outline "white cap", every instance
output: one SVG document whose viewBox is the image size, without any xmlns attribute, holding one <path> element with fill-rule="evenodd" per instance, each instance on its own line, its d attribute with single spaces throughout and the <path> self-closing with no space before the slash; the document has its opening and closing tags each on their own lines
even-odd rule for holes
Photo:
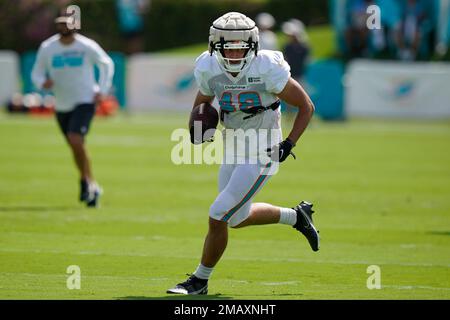
<svg viewBox="0 0 450 320">
<path fill-rule="evenodd" d="M 258 14 L 255 19 L 258 26 L 258 27 L 266 29 L 270 29 L 271 28 L 275 25 L 275 21 L 274 17 L 270 14 L 265 12 L 261 12 L 263 13 Z"/>
<path fill-rule="evenodd" d="M 72 17 L 68 16 L 60 16 L 56 18 L 55 18 L 54 22 L 57 23 L 66 23 L 71 22 L 68 20 Z"/>
<path fill-rule="evenodd" d="M 292 19 L 282 24 L 282 31 L 287 35 L 294 36 L 296 37 L 298 41 L 307 41 L 308 39 L 304 24 L 300 20 L 296 19 Z"/>
</svg>

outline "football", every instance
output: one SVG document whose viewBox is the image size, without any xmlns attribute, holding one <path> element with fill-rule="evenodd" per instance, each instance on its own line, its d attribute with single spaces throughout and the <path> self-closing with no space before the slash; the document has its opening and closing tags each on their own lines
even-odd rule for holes
<svg viewBox="0 0 450 320">
<path fill-rule="evenodd" d="M 202 103 L 202 104 L 195 106 L 192 110 L 190 115 L 189 124 L 191 142 L 194 144 L 200 144 L 206 141 L 211 141 L 214 135 L 219 119 L 219 115 L 216 109 L 209 103 Z"/>
</svg>

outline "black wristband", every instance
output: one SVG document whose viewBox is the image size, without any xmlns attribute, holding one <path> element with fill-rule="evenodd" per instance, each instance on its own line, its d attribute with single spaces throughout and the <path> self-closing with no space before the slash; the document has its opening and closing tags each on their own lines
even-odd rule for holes
<svg viewBox="0 0 450 320">
<path fill-rule="evenodd" d="M 296 145 L 293 141 L 288 138 L 286 138 L 285 141 L 289 143 L 289 145 L 290 143 L 292 147 L 295 147 Z"/>
</svg>

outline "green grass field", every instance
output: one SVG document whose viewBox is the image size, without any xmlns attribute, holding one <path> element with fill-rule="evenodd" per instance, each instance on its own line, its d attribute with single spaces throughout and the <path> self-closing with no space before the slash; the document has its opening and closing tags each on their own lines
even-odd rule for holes
<svg viewBox="0 0 450 320">
<path fill-rule="evenodd" d="M 135 116 L 122 115 L 109 119 L 96 119 L 88 140 L 96 176 L 106 190 L 99 210 L 90 210 L 78 203 L 78 180 L 69 151 L 59 133 L 53 118 L 38 119 L 0 114 L 0 299 L 174 299 L 164 293 L 167 288 L 184 279 L 198 264 L 207 227 L 208 209 L 216 194 L 217 166 L 173 165 L 169 156 L 174 143 L 169 140 L 172 130 L 186 125 L 188 115 L 155 113 Z M 315 222 L 321 232 L 321 250 L 316 253 L 311 251 L 305 239 L 291 228 L 283 225 L 261 226 L 230 231 L 229 245 L 210 282 L 210 296 L 200 298 L 229 299 L 450 299 L 450 122 L 363 120 L 326 124 L 315 119 L 296 148 L 297 160 L 289 159 L 255 199 L 291 207 L 304 198 L 316 203 Z M 81 267 L 81 290 L 68 290 L 66 269 L 70 264 Z M 378 265 L 381 269 L 381 289 L 369 290 L 366 286 L 368 265 Z M 285 122 L 285 134 L 290 124 Z"/>
</svg>

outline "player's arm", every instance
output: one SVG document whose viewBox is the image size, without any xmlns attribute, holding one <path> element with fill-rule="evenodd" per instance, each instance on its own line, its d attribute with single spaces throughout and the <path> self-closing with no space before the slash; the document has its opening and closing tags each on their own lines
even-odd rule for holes
<svg viewBox="0 0 450 320">
<path fill-rule="evenodd" d="M 313 114 L 315 108 L 311 100 L 307 94 L 297 81 L 290 77 L 282 91 L 277 94 L 278 97 L 289 104 L 298 108 L 299 109 L 292 130 L 286 139 L 277 145 L 267 150 L 274 161 L 281 162 L 285 161 L 288 156 L 292 154 L 295 159 L 295 155 L 291 151 L 305 130 Z"/>
<path fill-rule="evenodd" d="M 299 109 L 291 131 L 287 138 L 295 145 L 305 130 L 308 125 L 313 114 L 315 109 L 314 105 L 308 95 L 298 82 L 291 78 L 290 78 L 287 83 L 283 90 L 278 94 L 278 97 L 290 105 L 297 107 Z"/>
<path fill-rule="evenodd" d="M 101 96 L 107 95 L 111 87 L 114 73 L 114 64 L 112 60 L 109 56 L 97 43 L 93 42 L 91 45 L 91 53 L 94 65 L 95 63 L 99 70 L 99 78 L 98 83 L 100 91 L 95 99 L 101 100 Z"/>
<path fill-rule="evenodd" d="M 35 63 L 32 70 L 31 77 L 33 83 L 36 88 L 40 90 L 43 89 L 50 89 L 53 85 L 53 83 L 51 79 L 47 79 L 46 73 L 46 69 L 45 56 L 44 50 L 41 46 L 38 50 Z"/>
<path fill-rule="evenodd" d="M 215 97 L 214 92 L 210 86 L 209 80 L 211 76 L 208 71 L 209 63 L 211 57 L 205 51 L 196 61 L 196 65 L 194 69 L 194 77 L 198 87 L 198 91 L 194 101 L 193 106 L 194 107 L 203 103 L 212 103 Z"/>
<path fill-rule="evenodd" d="M 209 96 L 202 94 L 200 90 L 199 90 L 196 97 L 194 101 L 193 107 L 194 107 L 203 103 L 212 103 L 215 97 L 213 96 Z"/>
</svg>

